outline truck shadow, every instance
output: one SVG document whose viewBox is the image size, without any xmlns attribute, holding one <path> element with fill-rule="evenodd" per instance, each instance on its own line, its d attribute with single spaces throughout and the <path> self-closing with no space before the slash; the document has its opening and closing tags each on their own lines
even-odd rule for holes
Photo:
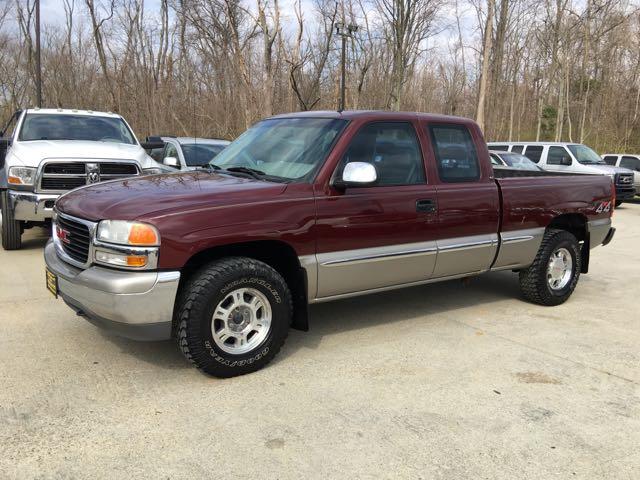
<svg viewBox="0 0 640 480">
<path fill-rule="evenodd" d="M 494 272 L 471 279 L 468 283 L 456 280 L 380 293 L 310 306 L 309 332 L 292 331 L 286 344 L 276 361 L 281 361 L 299 349 L 317 349 L 324 338 L 348 331 L 370 328 L 383 324 L 389 325 L 425 316 L 424 322 L 430 323 L 429 315 L 447 313 L 455 317 L 456 311 L 507 300 L 521 298 L 516 275 L 510 272 Z"/>
<path fill-rule="evenodd" d="M 517 276 L 509 272 L 494 272 L 471 280 L 467 285 L 458 280 L 420 286 L 358 297 L 323 304 L 311 305 L 310 310 L 310 328 L 308 332 L 303 332 L 292 330 L 284 347 L 274 360 L 274 364 L 283 361 L 291 361 L 290 356 L 300 349 L 319 349 L 324 338 L 350 331 L 372 328 L 382 324 L 391 325 L 424 316 L 427 323 L 431 321 L 427 316 L 443 313 L 450 313 L 452 317 L 456 315 L 456 311 L 511 299 L 520 299 Z M 123 354 L 130 355 L 145 363 L 167 370 L 186 369 L 194 368 L 182 356 L 175 345 L 175 341 L 155 342 L 139 342 L 122 338 L 100 330 L 102 337 L 116 346 Z"/>
</svg>

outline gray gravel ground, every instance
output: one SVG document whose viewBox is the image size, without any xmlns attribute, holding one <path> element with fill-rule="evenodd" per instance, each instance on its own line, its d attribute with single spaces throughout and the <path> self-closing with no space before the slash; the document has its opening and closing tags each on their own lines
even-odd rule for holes
<svg viewBox="0 0 640 480">
<path fill-rule="evenodd" d="M 42 230 L 28 232 L 24 251 L 0 252 L 0 479 L 150 478 L 155 479 L 232 478 L 263 479 L 337 478 L 510 479 L 588 478 L 639 479 L 640 471 L 640 204 L 626 204 L 614 214 L 617 235 L 611 245 L 593 250 L 590 274 L 582 277 L 572 298 L 563 306 L 547 308 L 524 303 L 519 296 L 516 276 L 507 271 L 479 277 L 466 286 L 457 281 L 314 306 L 310 333 L 293 331 L 279 357 L 265 370 L 229 381 L 205 377 L 185 362 L 172 342 L 145 344 L 112 337 L 79 318 L 44 289 L 42 248 L 47 238 Z"/>
</svg>

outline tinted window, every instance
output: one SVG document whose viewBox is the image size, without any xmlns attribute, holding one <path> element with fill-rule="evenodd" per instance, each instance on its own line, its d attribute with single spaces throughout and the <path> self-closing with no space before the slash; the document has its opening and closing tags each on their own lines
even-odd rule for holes
<svg viewBox="0 0 640 480">
<path fill-rule="evenodd" d="M 543 149 L 543 147 L 541 146 L 532 146 L 530 145 L 526 147 L 524 155 L 528 158 L 535 163 L 539 163 Z"/>
<path fill-rule="evenodd" d="M 408 185 L 425 183 L 425 178 L 422 158 L 416 134 L 412 125 L 408 123 L 381 123 L 370 124 L 362 128 L 352 140 L 350 145 L 342 160 L 342 167 L 350 162 L 362 162 L 369 163 L 375 166 L 378 177 L 377 185 Z"/>
<path fill-rule="evenodd" d="M 620 166 L 626 168 L 640 172 L 640 161 L 638 158 L 627 156 L 623 156 L 620 163 Z"/>
<path fill-rule="evenodd" d="M 569 157 L 568 153 L 564 147 L 554 146 L 550 146 L 548 151 L 547 158 L 547 165 L 561 165 L 561 161 L 563 157 Z"/>
<path fill-rule="evenodd" d="M 19 141 L 48 140 L 73 140 L 96 141 L 130 144 L 136 144 L 133 135 L 122 119 L 117 117 L 107 117 L 83 115 L 59 114 L 27 114 L 20 130 Z"/>
<path fill-rule="evenodd" d="M 206 144 L 181 144 L 182 150 L 187 166 L 203 166 L 207 164 L 224 149 L 224 145 Z"/>
<path fill-rule="evenodd" d="M 445 182 L 459 182 L 474 181 L 480 178 L 480 170 L 476 150 L 470 133 L 466 127 L 459 125 L 435 125 L 429 127 L 435 153 L 440 179 Z"/>
<path fill-rule="evenodd" d="M 511 150 L 511 152 L 518 153 L 522 153 L 524 149 L 524 146 L 522 145 L 514 145 Z"/>
<path fill-rule="evenodd" d="M 503 165 L 503 164 L 499 159 L 499 158 L 496 154 L 492 153 L 490 153 L 490 158 L 492 165 Z"/>
<path fill-rule="evenodd" d="M 489 145 L 489 147 L 491 150 L 502 151 L 507 151 L 509 150 L 509 146 L 507 145 Z"/>
<path fill-rule="evenodd" d="M 502 154 L 502 158 L 508 166 L 514 169 L 522 170 L 535 171 L 540 171 L 541 169 L 525 156 L 517 153 L 506 153 Z"/>
<path fill-rule="evenodd" d="M 606 156 L 602 159 L 609 165 L 615 166 L 618 157 L 616 156 Z"/>
</svg>

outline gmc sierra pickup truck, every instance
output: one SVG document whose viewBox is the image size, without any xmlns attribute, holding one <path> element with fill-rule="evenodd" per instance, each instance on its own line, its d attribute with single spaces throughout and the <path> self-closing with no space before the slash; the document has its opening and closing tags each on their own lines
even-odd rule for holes
<svg viewBox="0 0 640 480">
<path fill-rule="evenodd" d="M 136 340 L 175 339 L 186 358 L 206 373 L 223 378 L 254 371 L 266 365 L 282 347 L 290 327 L 306 330 L 308 304 L 503 270 L 517 271 L 522 292 L 525 299 L 543 305 L 557 305 L 567 300 L 576 287 L 580 274 L 588 271 L 590 249 L 610 241 L 614 233 L 611 222 L 615 193 L 611 179 L 602 175 L 570 175 L 545 172 L 493 171 L 480 127 L 468 119 L 413 113 L 369 112 L 307 112 L 273 117 L 257 123 L 212 160 L 208 170 L 113 181 L 81 188 L 64 195 L 56 202 L 52 238 L 45 250 L 47 288 L 94 324 Z"/>
</svg>

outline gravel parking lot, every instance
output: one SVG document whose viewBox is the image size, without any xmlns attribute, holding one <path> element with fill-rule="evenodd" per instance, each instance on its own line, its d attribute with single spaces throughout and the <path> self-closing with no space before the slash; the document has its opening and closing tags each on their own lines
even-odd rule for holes
<svg viewBox="0 0 640 480">
<path fill-rule="evenodd" d="M 42 229 L 28 233 L 23 251 L 0 252 L 0 478 L 293 478 L 490 478 L 585 478 L 640 479 L 640 204 L 626 204 L 613 215 L 617 233 L 611 245 L 592 251 L 591 273 L 582 277 L 574 296 L 563 306 L 551 308 L 531 305 L 520 300 L 516 276 L 509 272 L 493 273 L 464 284 L 456 281 L 314 306 L 310 333 L 292 331 L 284 350 L 267 369 L 227 381 L 206 377 L 188 365 L 171 342 L 144 344 L 109 336 L 74 314 L 45 290 L 42 251 L 47 235 Z"/>
</svg>

